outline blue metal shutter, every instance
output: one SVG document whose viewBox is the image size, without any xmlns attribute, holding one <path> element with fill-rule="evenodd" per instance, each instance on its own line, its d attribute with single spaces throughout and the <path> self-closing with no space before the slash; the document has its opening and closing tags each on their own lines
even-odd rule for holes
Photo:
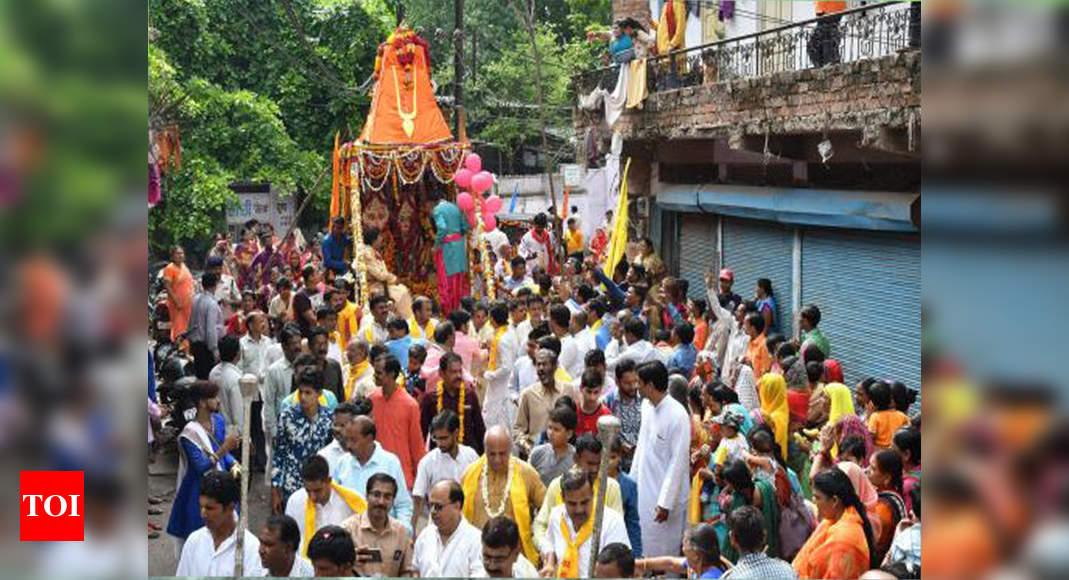
<svg viewBox="0 0 1069 580">
<path fill-rule="evenodd" d="M 689 281 L 688 297 L 694 299 L 698 298 L 705 299 L 707 295 L 704 279 L 706 272 L 715 267 L 717 260 L 717 215 L 689 214 L 680 213 L 678 217 L 679 231 L 679 277 Z"/>
<path fill-rule="evenodd" d="M 790 338 L 793 324 L 791 309 L 792 281 L 793 230 L 772 222 L 736 219 L 725 217 L 723 226 L 724 266 L 733 270 L 735 274 L 734 291 L 748 301 L 753 299 L 758 278 L 768 278 L 772 281 L 773 294 L 777 307 L 776 319 L 779 327 L 778 331 Z"/>
<path fill-rule="evenodd" d="M 804 230 L 802 246 L 802 304 L 817 304 L 822 316 L 820 327 L 829 341 L 832 357 L 841 362 L 849 386 L 868 376 L 898 380 L 915 389 L 920 389 L 921 327 L 921 248 L 919 236 L 886 234 L 848 230 L 814 230 Z"/>
</svg>

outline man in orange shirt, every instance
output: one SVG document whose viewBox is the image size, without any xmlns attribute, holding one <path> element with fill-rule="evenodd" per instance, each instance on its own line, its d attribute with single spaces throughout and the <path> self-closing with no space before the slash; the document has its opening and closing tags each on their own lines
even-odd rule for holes
<svg viewBox="0 0 1069 580">
<path fill-rule="evenodd" d="M 759 378 L 771 369 L 771 356 L 766 345 L 765 324 L 764 317 L 759 313 L 755 312 L 748 315 L 745 320 L 744 330 L 750 338 L 747 350 L 746 357 L 753 371 L 755 378 Z"/>
<path fill-rule="evenodd" d="M 817 68 L 830 64 L 834 64 L 840 61 L 839 43 L 841 35 L 839 28 L 841 17 L 840 13 L 846 9 L 846 1 L 816 1 L 816 16 L 820 18 L 808 41 L 807 50 L 810 59 Z"/>
<path fill-rule="evenodd" d="M 406 487 L 410 490 L 414 483 L 417 467 L 426 452 L 420 424 L 421 415 L 419 404 L 398 384 L 401 368 L 399 361 L 393 354 L 387 352 L 377 357 L 373 362 L 375 383 L 379 386 L 368 396 L 372 404 L 372 416 L 378 428 L 378 442 L 388 451 L 396 455 L 400 460 L 405 477 Z"/>
</svg>

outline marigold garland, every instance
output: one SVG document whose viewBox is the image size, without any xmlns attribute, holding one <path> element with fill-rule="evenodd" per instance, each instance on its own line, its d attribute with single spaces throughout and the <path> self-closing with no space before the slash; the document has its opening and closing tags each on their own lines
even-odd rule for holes
<svg viewBox="0 0 1069 580">
<path fill-rule="evenodd" d="M 465 401 L 466 387 L 462 384 L 460 391 L 458 409 L 458 411 L 460 426 L 458 437 L 458 442 L 463 442 L 464 436 L 464 417 Z M 439 380 L 438 385 L 437 410 L 438 414 L 443 410 L 444 394 L 444 389 L 443 382 Z"/>
</svg>

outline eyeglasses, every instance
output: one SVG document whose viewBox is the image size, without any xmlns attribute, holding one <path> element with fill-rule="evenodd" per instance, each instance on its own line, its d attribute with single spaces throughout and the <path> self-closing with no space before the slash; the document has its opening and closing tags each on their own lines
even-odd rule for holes
<svg viewBox="0 0 1069 580">
<path fill-rule="evenodd" d="M 453 505 L 450 503 L 446 503 L 446 504 L 430 502 L 428 506 L 431 513 L 438 512 L 443 510 L 450 505 Z"/>
</svg>

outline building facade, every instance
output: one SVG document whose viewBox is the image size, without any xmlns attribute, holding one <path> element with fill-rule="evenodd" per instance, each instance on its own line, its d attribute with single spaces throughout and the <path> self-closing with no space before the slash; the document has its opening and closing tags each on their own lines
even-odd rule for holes
<svg viewBox="0 0 1069 580">
<path fill-rule="evenodd" d="M 919 12 L 908 2 L 850 3 L 833 25 L 815 18 L 814 2 L 735 2 L 733 18 L 720 21 L 715 3 L 698 3 L 707 11 L 687 14 L 698 22 L 697 34 L 688 29 L 686 48 L 676 53 L 652 57 L 646 62 L 648 95 L 640 109 L 626 109 L 611 128 L 600 115 L 577 107 L 573 119 L 578 134 L 594 133 L 602 142 L 618 132 L 623 141 L 622 159 L 630 158 L 629 193 L 649 206 L 648 234 L 661 249 L 672 271 L 690 280 L 690 297 L 705 297 L 704 274 L 727 266 L 736 273 L 735 291 L 752 299 L 758 277 L 772 280 L 780 331 L 789 337 L 797 334 L 796 314 L 803 305 L 814 303 L 823 311 L 821 326 L 831 343 L 832 357 L 842 362 L 849 384 L 868 376 L 900 380 L 912 388 L 920 387 L 920 77 Z M 659 12 L 658 0 L 615 0 L 614 17 L 648 22 Z M 613 70 L 599 70 L 573 79 L 578 96 L 611 83 Z M 834 57 L 818 68 L 813 59 Z"/>
</svg>

